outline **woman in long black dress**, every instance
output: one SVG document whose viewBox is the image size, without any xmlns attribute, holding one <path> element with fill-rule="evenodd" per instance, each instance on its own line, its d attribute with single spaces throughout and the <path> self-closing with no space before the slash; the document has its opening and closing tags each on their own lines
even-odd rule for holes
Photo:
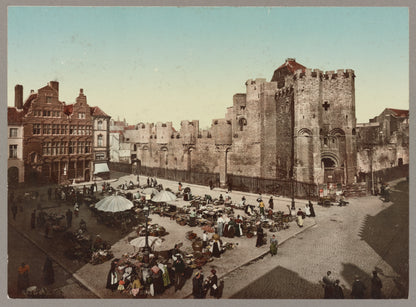
<svg viewBox="0 0 416 307">
<path fill-rule="evenodd" d="M 259 247 L 263 245 L 263 239 L 264 235 L 263 230 L 260 224 L 257 229 L 257 236 L 256 247 Z"/>
<path fill-rule="evenodd" d="M 111 290 L 114 291 L 118 288 L 118 278 L 116 270 L 116 262 L 113 261 L 111 264 L 111 267 L 107 277 L 107 281 L 106 288 Z"/>
<path fill-rule="evenodd" d="M 52 260 L 48 257 L 47 256 L 43 269 L 43 275 L 44 281 L 46 285 L 49 285 L 54 283 L 54 272 Z"/>
<path fill-rule="evenodd" d="M 309 201 L 310 216 L 313 217 L 315 217 L 315 213 L 313 205 L 311 201 Z"/>
<path fill-rule="evenodd" d="M 218 297 L 217 292 L 218 294 L 218 279 L 216 275 L 216 270 L 214 269 L 211 270 L 211 275 L 209 279 L 210 279 L 210 296 L 212 296 L 216 298 Z"/>
<path fill-rule="evenodd" d="M 217 258 L 220 258 L 221 253 L 220 248 L 220 242 L 219 240 L 215 240 L 213 244 L 212 251 L 212 255 Z"/>
</svg>

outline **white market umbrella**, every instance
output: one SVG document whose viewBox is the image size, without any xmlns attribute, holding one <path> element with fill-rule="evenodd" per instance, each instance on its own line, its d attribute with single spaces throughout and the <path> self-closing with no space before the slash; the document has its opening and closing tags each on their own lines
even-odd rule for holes
<svg viewBox="0 0 416 307">
<path fill-rule="evenodd" d="M 155 246 L 161 246 L 162 242 L 162 239 L 158 237 L 150 236 L 148 238 L 148 243 L 150 248 L 154 249 Z M 130 241 L 129 244 L 133 246 L 138 248 L 145 247 L 145 237 L 139 237 Z"/>
<path fill-rule="evenodd" d="M 158 192 L 158 190 L 154 188 L 147 188 L 143 190 L 142 193 L 146 195 L 157 194 Z"/>
<path fill-rule="evenodd" d="M 173 201 L 177 199 L 176 195 L 171 192 L 163 190 L 162 190 L 152 198 L 152 201 L 155 202 L 166 202 Z"/>
<path fill-rule="evenodd" d="M 101 200 L 95 204 L 95 208 L 98 210 L 106 212 L 119 212 L 128 210 L 134 207 L 133 203 L 131 201 L 124 197 L 116 195 L 112 195 L 114 196 L 109 196 Z"/>
</svg>

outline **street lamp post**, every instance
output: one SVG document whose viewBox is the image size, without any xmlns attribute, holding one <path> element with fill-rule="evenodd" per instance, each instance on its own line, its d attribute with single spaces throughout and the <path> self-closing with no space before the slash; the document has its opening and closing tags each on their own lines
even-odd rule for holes
<svg viewBox="0 0 416 307">
<path fill-rule="evenodd" d="M 148 200 L 152 199 L 151 198 L 151 195 L 146 195 L 146 202 L 144 208 L 143 208 L 145 216 L 145 246 L 144 248 L 145 260 L 147 263 L 149 259 L 150 249 L 148 242 L 148 218 L 150 213 L 150 209 L 148 205 Z"/>
<path fill-rule="evenodd" d="M 291 191 L 292 189 L 291 193 L 292 191 L 291 196 L 291 209 L 295 210 L 295 203 L 294 194 L 295 196 L 294 187 L 294 178 L 292 175 L 291 180 Z"/>
</svg>

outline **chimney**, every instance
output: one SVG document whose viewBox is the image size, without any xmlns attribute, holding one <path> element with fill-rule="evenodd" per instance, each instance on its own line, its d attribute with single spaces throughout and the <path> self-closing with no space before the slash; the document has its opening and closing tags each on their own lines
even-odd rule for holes
<svg viewBox="0 0 416 307">
<path fill-rule="evenodd" d="M 294 62 L 297 60 L 294 58 L 287 58 L 286 60 L 286 64 L 288 62 Z"/>
<path fill-rule="evenodd" d="M 18 109 L 22 109 L 23 107 L 23 86 L 21 85 L 16 85 L 15 88 L 15 107 Z"/>
<path fill-rule="evenodd" d="M 48 85 L 57 91 L 59 95 L 59 82 L 55 81 L 50 81 Z"/>
</svg>

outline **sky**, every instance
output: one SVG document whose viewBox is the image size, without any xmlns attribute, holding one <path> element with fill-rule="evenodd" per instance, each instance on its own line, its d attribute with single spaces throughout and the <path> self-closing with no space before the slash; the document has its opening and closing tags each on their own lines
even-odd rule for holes
<svg viewBox="0 0 416 307">
<path fill-rule="evenodd" d="M 32 89 L 37 90 L 51 81 L 60 81 L 59 98 L 68 104 L 73 103 L 83 87 L 89 106 L 98 106 L 114 119 L 126 120 L 130 125 L 142 122 L 172 122 L 177 129 L 181 120 L 199 120 L 201 129 L 209 127 L 213 119 L 224 118 L 227 107 L 232 106 L 234 93 L 245 93 L 245 83 L 248 79 L 265 78 L 270 81 L 274 71 L 290 57 L 308 68 L 324 70 L 351 69 L 355 70 L 356 106 L 357 122 L 362 123 L 379 114 L 387 107 L 401 109 L 409 109 L 409 20 L 407 8 L 391 7 L 323 8 L 309 7 L 130 7 L 8 7 L 8 106 L 14 106 L 14 85 L 23 84 L 25 100 Z"/>
</svg>

